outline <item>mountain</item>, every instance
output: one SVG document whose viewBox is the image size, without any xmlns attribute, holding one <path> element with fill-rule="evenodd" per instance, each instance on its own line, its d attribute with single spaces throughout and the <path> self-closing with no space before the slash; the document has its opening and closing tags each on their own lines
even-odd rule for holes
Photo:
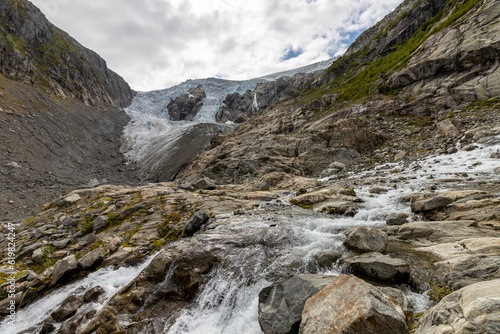
<svg viewBox="0 0 500 334">
<path fill-rule="evenodd" d="M 105 180 L 115 182 L 134 178 L 126 173 L 121 173 L 125 161 L 119 152 L 121 132 L 130 119 L 121 108 L 129 105 L 135 93 L 121 77 L 107 68 L 105 61 L 94 52 L 84 47 L 64 32 L 51 24 L 36 6 L 25 0 L 0 1 L 0 140 L 2 144 L 0 154 L 0 178 L 2 193 L 0 204 L 0 214 L 4 218 L 13 218 L 26 216 L 35 212 L 54 196 L 86 184 L 92 179 Z"/>
<path fill-rule="evenodd" d="M 429 117 L 430 125 L 437 121 L 436 116 L 447 115 L 457 123 L 463 120 L 453 118 L 454 111 L 466 109 L 475 104 L 494 105 L 499 95 L 499 4 L 495 1 L 482 1 L 408 0 L 376 25 L 359 36 L 346 53 L 314 79 L 307 81 L 265 109 L 261 109 L 232 133 L 222 135 L 215 141 L 218 146 L 200 156 L 178 177 L 190 181 L 205 175 L 221 183 L 248 182 L 274 172 L 284 172 L 296 175 L 318 177 L 336 171 L 338 163 L 354 168 L 379 161 L 381 157 L 373 153 L 384 145 L 401 142 L 401 146 L 386 148 L 385 161 L 400 151 L 405 151 L 408 157 L 416 157 L 423 153 L 422 142 L 428 139 L 423 128 L 402 121 L 402 117 Z M 410 137 L 402 131 L 381 131 L 389 122 L 399 122 L 416 133 Z M 441 143 L 446 150 L 446 143 Z"/>
</svg>

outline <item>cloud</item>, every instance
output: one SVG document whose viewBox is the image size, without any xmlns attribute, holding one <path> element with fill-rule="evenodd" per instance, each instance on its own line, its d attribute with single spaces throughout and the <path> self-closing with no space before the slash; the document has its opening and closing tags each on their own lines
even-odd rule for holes
<svg viewBox="0 0 500 334">
<path fill-rule="evenodd" d="M 233 0 L 141 0 L 32 0 L 46 15 L 50 21 L 66 31 L 84 45 L 100 54 L 107 62 L 109 67 L 121 75 L 137 90 L 148 90 L 166 88 L 191 78 L 200 78 L 216 76 L 238 80 L 247 79 L 306 65 L 343 53 L 354 37 L 371 26 L 399 4 L 403 0 L 352 0 L 348 2 L 341 0 L 255 0 L 250 3 Z"/>
</svg>

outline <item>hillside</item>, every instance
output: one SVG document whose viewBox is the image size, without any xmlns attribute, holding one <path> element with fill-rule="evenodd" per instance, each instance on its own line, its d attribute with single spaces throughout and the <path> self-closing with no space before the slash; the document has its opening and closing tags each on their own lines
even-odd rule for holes
<svg viewBox="0 0 500 334">
<path fill-rule="evenodd" d="M 454 117 L 454 112 L 481 106 L 485 107 L 497 105 L 499 92 L 499 4 L 494 1 L 460 1 L 426 0 L 422 1 L 406 1 L 379 23 L 361 35 L 341 58 L 337 60 L 317 78 L 297 88 L 266 109 L 260 110 L 233 133 L 224 135 L 215 140 L 218 146 L 198 157 L 180 177 L 190 181 L 204 174 L 221 183 L 244 182 L 254 180 L 270 172 L 283 172 L 304 176 L 320 176 L 322 172 L 335 169 L 335 163 L 341 163 L 351 169 L 383 160 L 390 162 L 399 151 L 405 151 L 407 158 L 425 155 L 427 148 L 420 146 L 436 133 L 435 124 L 446 117 L 467 127 L 461 118 Z M 380 131 L 394 120 L 402 125 L 387 131 Z M 372 153 L 380 148 L 385 157 L 377 157 Z M 438 140 L 439 148 L 448 149 L 447 144 Z M 494 112 L 488 112 L 489 117 L 496 117 Z"/>
<path fill-rule="evenodd" d="M 120 108 L 128 105 L 135 93 L 121 77 L 107 68 L 106 62 L 94 52 L 85 48 L 64 32 L 51 24 L 39 10 L 29 2 L 24 0 L 0 1 L 0 139 L 2 143 L 0 154 L 0 178 L 2 193 L 0 201 L 0 214 L 3 219 L 25 217 L 37 211 L 53 197 L 86 184 L 92 179 L 109 182 L 125 182 L 133 176 L 121 172 L 125 161 L 119 152 L 121 131 L 130 118 Z"/>
</svg>

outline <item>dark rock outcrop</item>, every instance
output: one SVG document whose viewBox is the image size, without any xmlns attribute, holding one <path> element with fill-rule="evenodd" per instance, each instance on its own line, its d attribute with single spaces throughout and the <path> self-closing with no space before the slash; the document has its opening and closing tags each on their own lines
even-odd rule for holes
<svg viewBox="0 0 500 334">
<path fill-rule="evenodd" d="M 298 329 L 304 305 L 307 300 L 326 286 L 331 283 L 334 277 L 322 275 L 297 275 L 281 283 L 274 284 L 262 290 L 259 294 L 259 323 L 264 334 L 286 334 Z"/>
<path fill-rule="evenodd" d="M 81 45 L 67 34 L 50 23 L 36 6 L 25 0 L 1 1 L 0 6 L 0 73 L 7 77 L 42 89 L 50 93 L 69 99 L 76 98 L 88 105 L 94 105 L 101 102 L 126 108 L 135 94 L 121 77 L 107 68 L 106 63 L 99 55 Z"/>
<path fill-rule="evenodd" d="M 385 284 L 391 284 L 408 283 L 410 276 L 410 266 L 403 260 L 373 252 L 375 253 L 368 253 L 348 259 L 345 262 L 346 270 L 359 277 Z"/>
<path fill-rule="evenodd" d="M 219 110 L 216 115 L 216 122 L 226 123 L 228 121 L 235 123 L 241 123 L 247 120 L 258 108 L 258 106 L 254 104 L 254 93 L 251 91 L 247 91 L 242 95 L 238 93 L 233 93 L 226 96 L 224 100 L 223 105 Z M 255 98 L 256 101 L 256 95 Z"/>
<path fill-rule="evenodd" d="M 68 297 L 57 310 L 51 313 L 51 317 L 57 322 L 63 321 L 64 320 L 75 314 L 78 309 L 84 302 L 84 295 L 73 295 Z"/>
<path fill-rule="evenodd" d="M 371 252 L 377 252 L 381 253 L 385 252 L 387 245 L 387 239 L 388 237 L 386 233 L 380 230 L 364 227 L 359 227 L 350 232 L 343 244 L 348 248 L 352 249 L 358 252 L 364 253 Z"/>
<path fill-rule="evenodd" d="M 167 107 L 169 115 L 171 116 L 173 120 L 178 121 L 184 120 L 189 121 L 193 119 L 197 114 L 200 110 L 203 105 L 203 100 L 206 96 L 206 95 L 201 85 L 197 86 L 199 87 L 189 89 L 187 94 L 181 96 L 170 102 Z"/>
</svg>

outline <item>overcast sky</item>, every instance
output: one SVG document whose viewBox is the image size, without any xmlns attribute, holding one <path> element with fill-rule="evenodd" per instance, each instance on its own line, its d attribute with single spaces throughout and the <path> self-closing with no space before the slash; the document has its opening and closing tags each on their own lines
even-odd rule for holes
<svg viewBox="0 0 500 334">
<path fill-rule="evenodd" d="M 190 79 L 213 77 L 240 80 L 257 77 L 318 62 L 343 53 L 355 37 L 381 19 L 403 0 L 254 0 L 250 1 L 230 0 L 31 0 L 54 24 L 67 32 L 85 46 L 97 52 L 107 61 L 108 67 L 124 77 L 134 90 L 143 91 L 166 88 Z"/>
</svg>

